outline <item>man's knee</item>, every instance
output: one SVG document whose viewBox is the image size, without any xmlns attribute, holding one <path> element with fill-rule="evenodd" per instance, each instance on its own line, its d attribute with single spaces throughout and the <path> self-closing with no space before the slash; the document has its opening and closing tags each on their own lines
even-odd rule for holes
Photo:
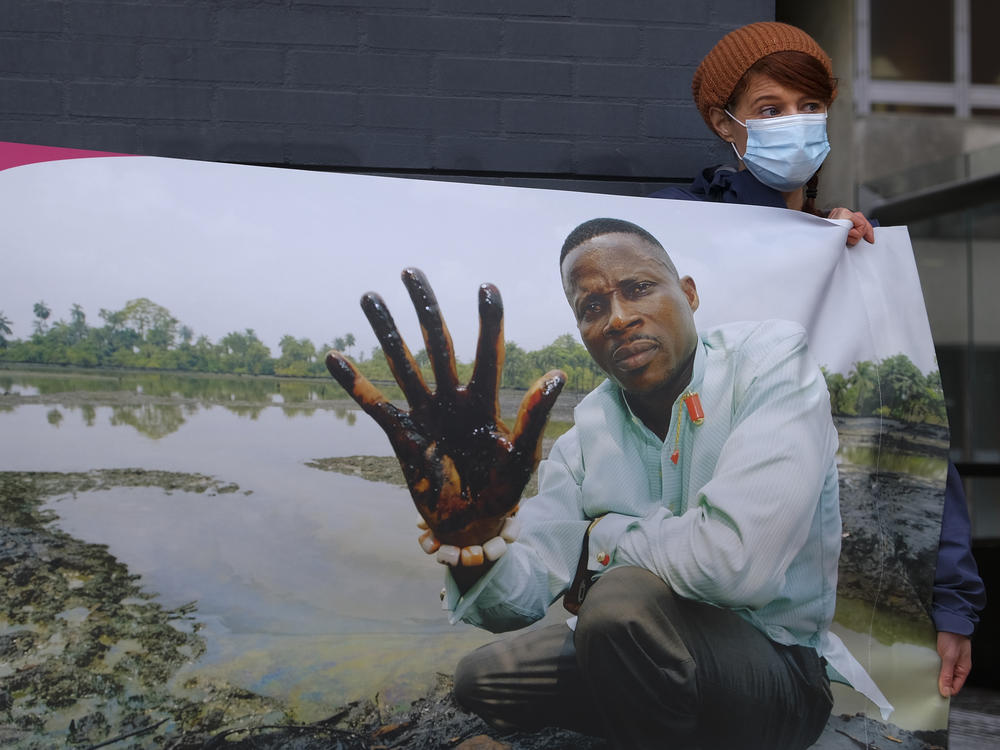
<svg viewBox="0 0 1000 750">
<path fill-rule="evenodd" d="M 593 723 L 588 716 L 580 717 L 581 707 L 589 701 L 578 678 L 572 631 L 562 623 L 541 628 L 479 648 L 461 659 L 455 671 L 454 691 L 457 701 L 465 709 L 475 713 L 495 727 L 502 729 L 536 729 L 550 725 L 561 726 L 579 731 L 588 731 Z"/>
<path fill-rule="evenodd" d="M 670 695 L 673 701 L 691 701 L 695 682 L 695 663 L 677 627 L 683 616 L 678 607 L 676 595 L 661 579 L 644 569 L 629 567 L 612 570 L 596 583 L 582 605 L 575 635 L 577 663 L 585 679 L 592 684 L 630 684 L 633 690 L 649 691 L 664 696 Z"/>
<path fill-rule="evenodd" d="M 630 617 L 629 610 L 620 609 L 620 605 L 625 603 L 612 591 L 609 595 L 601 597 L 588 596 L 581 608 L 575 629 L 574 641 L 578 656 L 584 655 L 592 648 L 602 648 L 607 642 L 617 640 L 623 630 L 627 629 L 627 621 Z"/>
<path fill-rule="evenodd" d="M 482 705 L 482 687 L 485 670 L 483 666 L 483 659 L 477 656 L 478 650 L 465 655 L 459 662 L 454 673 L 454 694 L 458 703 L 466 710 L 478 713 Z"/>
<path fill-rule="evenodd" d="M 505 676 L 497 674 L 499 665 L 497 658 L 502 656 L 502 645 L 495 643 L 481 647 L 462 658 L 456 667 L 453 690 L 456 701 L 465 710 L 475 714 L 495 728 L 504 731 L 514 731 L 520 728 L 523 718 L 517 703 L 503 687 Z"/>
<path fill-rule="evenodd" d="M 614 569 L 598 580 L 582 605 L 576 629 L 575 643 L 578 653 L 591 647 L 600 647 L 604 644 L 634 637 L 637 630 L 658 625 L 663 622 L 665 615 L 664 609 L 670 610 L 674 595 L 670 587 L 655 575 L 644 569 L 636 567 L 623 567 Z"/>
</svg>

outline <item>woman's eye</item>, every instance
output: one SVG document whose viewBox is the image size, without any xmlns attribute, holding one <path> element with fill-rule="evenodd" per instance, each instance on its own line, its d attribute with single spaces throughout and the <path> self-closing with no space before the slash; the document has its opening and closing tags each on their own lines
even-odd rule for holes
<svg viewBox="0 0 1000 750">
<path fill-rule="evenodd" d="M 764 117 L 775 117 L 780 115 L 780 111 L 776 107 L 770 106 L 762 109 L 761 114 Z"/>
</svg>

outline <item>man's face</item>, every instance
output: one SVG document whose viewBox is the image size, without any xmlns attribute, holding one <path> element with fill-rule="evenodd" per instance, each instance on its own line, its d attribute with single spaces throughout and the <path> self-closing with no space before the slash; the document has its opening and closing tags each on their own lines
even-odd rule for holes
<svg viewBox="0 0 1000 750">
<path fill-rule="evenodd" d="M 698 308 L 698 295 L 691 277 L 679 279 L 667 265 L 663 252 L 634 234 L 611 233 L 588 240 L 566 256 L 562 268 L 563 288 L 575 315 L 584 344 L 599 367 L 628 393 L 649 394 L 668 386 L 672 377 L 688 358 L 698 341 L 692 312 Z"/>
</svg>

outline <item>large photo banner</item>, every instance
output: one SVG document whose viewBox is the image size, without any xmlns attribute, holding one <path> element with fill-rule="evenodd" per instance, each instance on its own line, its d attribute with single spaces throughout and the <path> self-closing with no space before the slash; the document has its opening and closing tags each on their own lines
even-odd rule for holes
<svg viewBox="0 0 1000 750">
<path fill-rule="evenodd" d="M 478 288 L 494 283 L 503 297 L 506 360 L 500 394 L 501 415 L 512 424 L 524 391 L 544 372 L 559 367 L 568 377 L 546 427 L 542 453 L 573 426 L 575 406 L 605 378 L 583 346 L 560 278 L 559 249 L 574 226 L 599 216 L 627 220 L 650 232 L 697 287 L 696 327 L 702 332 L 736 321 L 786 320 L 800 324 L 826 381 L 839 444 L 836 456 L 842 524 L 833 633 L 867 672 L 892 712 L 835 678 L 833 713 L 815 748 L 947 747 L 948 702 L 937 694 L 938 660 L 930 611 L 947 464 L 948 427 L 929 327 L 906 228 L 877 228 L 875 243 L 846 248 L 847 225 L 785 210 L 48 150 L 0 143 L 0 258 L 0 598 L 0 741 L 31 748 L 59 741 L 87 747 L 124 737 L 122 746 L 161 747 L 219 738 L 258 738 L 287 725 L 342 727 L 366 704 L 405 748 L 405 722 L 391 718 L 435 692 L 465 653 L 498 637 L 442 613 L 442 568 L 417 545 L 417 514 L 387 436 L 325 371 L 326 350 L 339 349 L 392 400 L 406 405 L 358 300 L 368 291 L 379 292 L 419 364 L 431 373 L 420 325 L 399 273 L 419 267 L 432 285 L 450 331 L 462 383 L 470 378 L 479 334 Z M 558 623 L 569 615 L 556 601 L 542 624 Z M 466 730 L 448 725 L 455 745 Z"/>
</svg>

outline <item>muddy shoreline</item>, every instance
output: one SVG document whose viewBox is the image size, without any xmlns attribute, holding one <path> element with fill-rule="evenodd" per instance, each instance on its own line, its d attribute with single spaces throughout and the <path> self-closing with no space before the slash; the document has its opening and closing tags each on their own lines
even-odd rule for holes
<svg viewBox="0 0 1000 750">
<path fill-rule="evenodd" d="M 455 704 L 449 676 L 440 675 L 434 688 L 403 711 L 383 705 L 377 696 L 346 705 L 323 720 L 302 725 L 276 701 L 223 682 L 175 678 L 180 667 L 197 660 L 205 648 L 190 604 L 168 611 L 103 546 L 82 542 L 52 527 L 55 514 L 40 509 L 46 498 L 119 486 L 160 486 L 168 493 L 179 491 L 204 494 L 207 502 L 216 494 L 241 492 L 237 486 L 204 475 L 127 469 L 68 473 L 46 472 L 0 472 L 0 583 L 4 591 L 0 637 L 0 746 L 39 750 L 59 745 L 93 750 L 99 747 L 193 749 L 197 748 L 367 750 L 402 748 L 413 750 L 599 750 L 608 746 L 602 740 L 556 729 L 511 734 L 498 732 Z M 833 716 L 816 746 L 817 750 L 848 750 L 867 745 L 867 737 L 887 737 L 901 750 L 933 750 L 944 746 L 945 732 L 908 732 L 863 716 Z"/>
<path fill-rule="evenodd" d="M 916 618 L 929 624 L 944 495 L 943 478 L 948 458 L 948 431 L 946 427 L 867 418 L 836 417 L 835 421 L 842 447 L 878 448 L 885 453 L 931 459 L 938 468 L 942 479 L 925 478 L 913 474 L 870 466 L 843 464 L 839 467 L 840 505 L 844 532 L 839 570 L 838 594 L 876 604 L 878 608 Z"/>
<path fill-rule="evenodd" d="M 455 704 L 448 675 L 441 675 L 429 693 L 404 710 L 383 705 L 377 696 L 346 705 L 321 721 L 301 725 L 279 702 L 224 682 L 175 678 L 181 667 L 196 660 L 205 648 L 193 616 L 194 604 L 167 611 L 103 546 L 83 542 L 51 527 L 56 515 L 40 509 L 46 498 L 119 486 L 161 486 L 165 491 L 202 493 L 208 503 L 217 494 L 243 492 L 236 485 L 202 475 L 125 469 L 69 473 L 43 472 L 0 472 L 0 583 L 5 591 L 0 656 L 5 668 L 0 674 L 0 746 L 37 750 L 63 744 L 72 747 L 170 748 L 177 750 L 214 747 L 372 750 L 376 748 L 534 750 L 605 749 L 604 741 L 557 729 L 515 734 L 500 734 Z M 861 716 L 833 716 L 815 748 L 819 750 L 853 750 L 872 738 L 892 738 L 890 746 L 907 750 L 931 750 L 945 746 L 946 732 L 911 732 Z"/>
<path fill-rule="evenodd" d="M 236 485 L 198 474 L 124 469 L 81 472 L 0 472 L 0 583 L 4 592 L 0 628 L 0 746 L 38 750 L 64 744 L 73 747 L 171 748 L 177 750 L 212 747 L 381 748 L 452 748 L 487 731 L 486 724 L 455 706 L 448 677 L 441 675 L 434 689 L 403 712 L 383 705 L 378 697 L 346 705 L 322 721 L 302 725 L 277 701 L 229 684 L 198 678 L 177 679 L 177 672 L 205 652 L 193 604 L 166 610 L 104 546 L 83 542 L 53 527 L 57 515 L 41 508 L 48 498 L 117 487 L 158 486 L 166 491 L 202 493 L 208 503 L 214 495 L 242 492 Z M 525 750 L 598 747 L 597 743 L 569 732 L 549 730 L 509 737 L 507 746 Z"/>
<path fill-rule="evenodd" d="M 126 567 L 107 552 L 104 546 L 83 542 L 51 526 L 56 516 L 40 508 L 47 498 L 120 486 L 156 486 L 173 491 L 203 493 L 207 501 L 214 495 L 240 491 L 235 485 L 201 475 L 127 469 L 69 473 L 41 472 L 0 472 L 0 584 L 4 593 L 0 610 L 0 745 L 22 748 L 50 748 L 54 743 L 86 747 L 129 732 L 152 728 L 126 747 L 162 747 L 168 738 L 180 741 L 186 736 L 199 737 L 249 716 L 281 721 L 286 713 L 272 701 L 232 686 L 192 678 L 180 685 L 171 683 L 180 667 L 196 660 L 205 651 L 192 604 L 165 610 Z"/>
</svg>

